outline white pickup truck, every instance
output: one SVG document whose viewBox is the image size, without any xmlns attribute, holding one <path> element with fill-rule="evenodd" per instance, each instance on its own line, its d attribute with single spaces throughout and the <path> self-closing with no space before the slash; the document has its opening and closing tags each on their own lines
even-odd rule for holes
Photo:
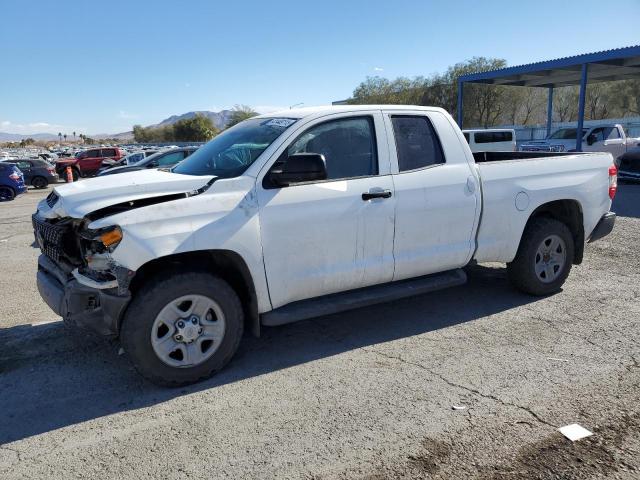
<svg viewBox="0 0 640 480">
<path fill-rule="evenodd" d="M 256 117 L 223 132 L 170 171 L 145 171 L 85 180 L 55 188 L 33 215 L 35 238 L 41 249 L 36 280 L 43 300 L 67 322 L 117 337 L 139 372 L 161 385 L 182 385 L 208 377 L 225 365 L 235 352 L 245 329 L 258 336 L 262 325 L 276 325 L 462 284 L 467 279 L 463 267 L 476 262 L 504 262 L 514 287 L 535 296 L 559 291 L 573 265 L 582 262 L 585 241 L 598 239 L 612 231 L 616 215 L 609 211 L 616 188 L 616 170 L 610 153 L 568 154 L 498 152 L 472 153 L 459 128 L 443 109 L 399 106 L 343 106 L 293 110 Z"/>
<path fill-rule="evenodd" d="M 627 137 L 624 128 L 619 124 L 609 124 L 583 128 L 582 151 L 589 152 L 607 152 L 612 154 L 615 160 L 628 151 L 628 149 L 633 148 L 640 145 L 640 138 L 635 138 Z M 576 145 L 577 128 L 562 128 L 552 133 L 546 140 L 532 141 L 526 142 L 520 146 L 520 151 L 570 152 L 575 151 Z"/>
</svg>

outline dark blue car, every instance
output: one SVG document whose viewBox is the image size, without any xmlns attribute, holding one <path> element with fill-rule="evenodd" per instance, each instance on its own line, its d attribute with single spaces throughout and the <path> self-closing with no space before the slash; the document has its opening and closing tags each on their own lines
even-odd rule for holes
<svg viewBox="0 0 640 480">
<path fill-rule="evenodd" d="M 13 200 L 18 195 L 26 192 L 27 188 L 24 182 L 24 178 L 22 173 L 15 165 L 8 163 L 0 162 L 0 202 Z"/>
</svg>

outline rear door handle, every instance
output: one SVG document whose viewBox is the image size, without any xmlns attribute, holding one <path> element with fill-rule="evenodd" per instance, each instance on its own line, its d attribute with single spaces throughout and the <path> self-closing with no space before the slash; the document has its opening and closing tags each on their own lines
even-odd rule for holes
<svg viewBox="0 0 640 480">
<path fill-rule="evenodd" d="M 392 196 L 392 192 L 389 190 L 384 190 L 380 191 L 373 191 L 362 193 L 362 201 L 366 201 L 377 198 L 389 198 Z"/>
</svg>

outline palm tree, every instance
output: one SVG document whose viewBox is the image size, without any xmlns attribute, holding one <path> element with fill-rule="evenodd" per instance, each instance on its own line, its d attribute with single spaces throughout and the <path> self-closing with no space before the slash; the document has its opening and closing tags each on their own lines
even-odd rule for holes
<svg viewBox="0 0 640 480">
<path fill-rule="evenodd" d="M 67 136 L 66 132 L 63 136 L 66 143 Z"/>
<path fill-rule="evenodd" d="M 58 135 L 60 144 L 62 141 L 62 133 L 59 132 Z"/>
<path fill-rule="evenodd" d="M 77 132 L 73 131 L 74 143 L 76 139 L 76 133 Z"/>
</svg>

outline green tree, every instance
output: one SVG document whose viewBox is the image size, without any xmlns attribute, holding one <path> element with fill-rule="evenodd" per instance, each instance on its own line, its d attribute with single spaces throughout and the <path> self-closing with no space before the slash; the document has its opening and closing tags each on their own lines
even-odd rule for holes
<svg viewBox="0 0 640 480">
<path fill-rule="evenodd" d="M 173 125 L 173 134 L 175 141 L 207 141 L 214 137 L 218 132 L 218 131 L 209 118 L 201 114 L 197 114 L 193 118 L 180 120 Z"/>
<path fill-rule="evenodd" d="M 147 129 L 146 129 L 140 125 L 134 125 L 133 128 L 133 132 L 134 140 L 139 143 L 143 143 L 148 142 Z"/>
<path fill-rule="evenodd" d="M 253 117 L 258 115 L 258 112 L 254 111 L 250 106 L 244 105 L 235 105 L 232 110 L 231 117 L 227 124 L 226 124 L 225 128 L 229 128 L 245 120 Z"/>
</svg>

